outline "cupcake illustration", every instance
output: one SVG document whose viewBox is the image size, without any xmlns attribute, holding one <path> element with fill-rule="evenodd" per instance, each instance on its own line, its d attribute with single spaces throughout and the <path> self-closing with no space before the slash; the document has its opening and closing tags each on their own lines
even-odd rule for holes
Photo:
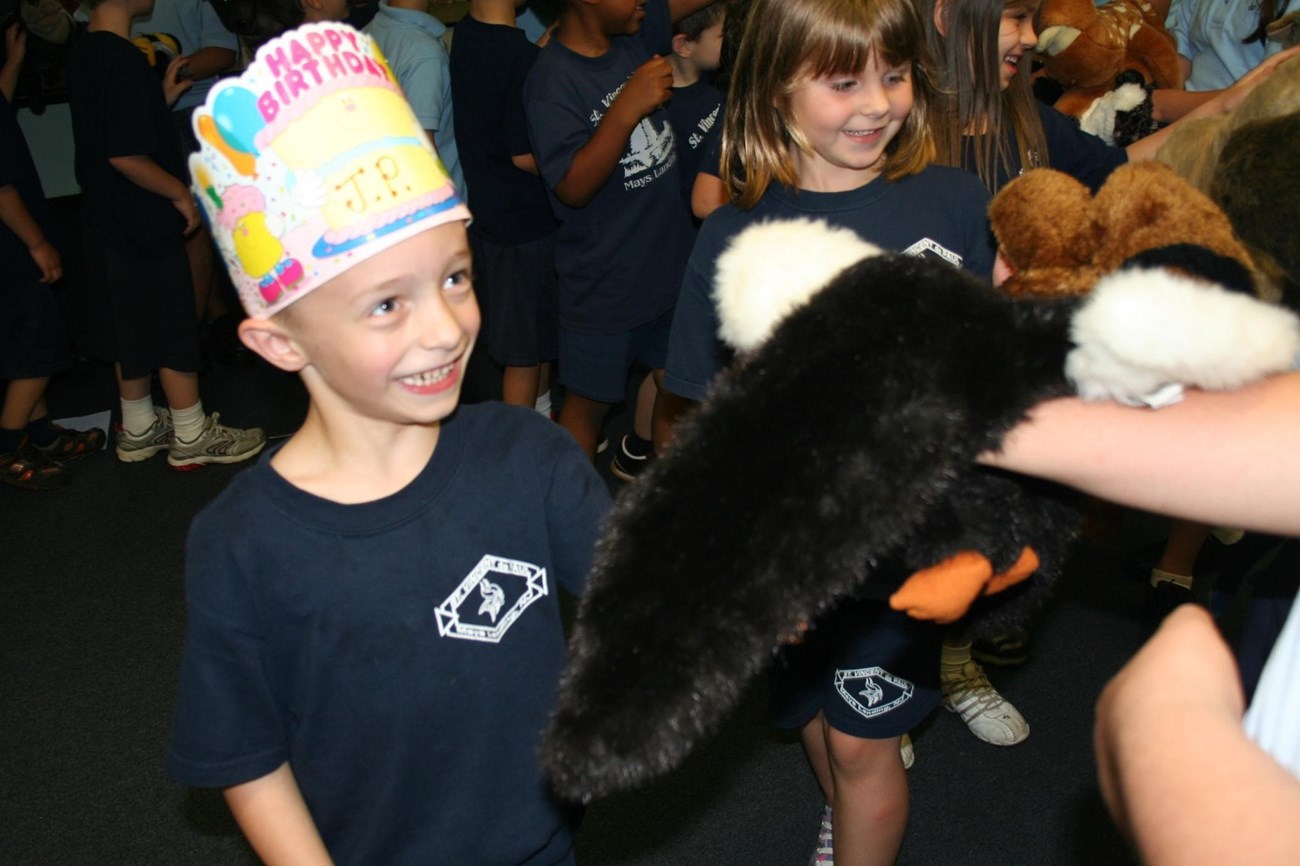
<svg viewBox="0 0 1300 866">
<path fill-rule="evenodd" d="M 259 289 L 266 303 L 273 303 L 284 292 L 290 290 L 303 279 L 303 267 L 297 259 L 285 256 L 285 250 L 277 235 L 267 226 L 266 204 L 263 193 L 252 185 L 234 185 L 221 194 L 222 207 L 217 216 L 217 224 L 230 232 L 235 254 L 243 271 L 258 282 Z"/>
</svg>

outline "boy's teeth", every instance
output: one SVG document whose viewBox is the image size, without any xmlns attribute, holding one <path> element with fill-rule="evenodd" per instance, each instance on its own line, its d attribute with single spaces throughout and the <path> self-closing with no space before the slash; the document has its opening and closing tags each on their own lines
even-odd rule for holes
<svg viewBox="0 0 1300 866">
<path fill-rule="evenodd" d="M 444 367 L 402 378 L 400 381 L 413 385 L 422 386 L 434 384 L 446 378 L 454 368 L 454 365 L 448 365 Z"/>
</svg>

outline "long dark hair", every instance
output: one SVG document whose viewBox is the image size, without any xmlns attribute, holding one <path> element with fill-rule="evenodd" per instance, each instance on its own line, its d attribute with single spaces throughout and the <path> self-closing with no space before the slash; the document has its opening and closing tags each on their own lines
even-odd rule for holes
<svg viewBox="0 0 1300 866">
<path fill-rule="evenodd" d="M 931 56 L 939 71 L 942 107 L 932 113 L 939 162 L 976 172 L 991 192 L 996 192 L 998 176 L 1014 176 L 1017 162 L 1022 170 L 1048 165 L 1045 136 L 1036 108 L 1030 82 L 1031 64 L 1027 54 L 1006 91 L 1001 89 L 998 37 L 1004 12 L 1036 16 L 1041 0 L 916 0 L 927 30 Z M 973 144 L 974 165 L 966 163 L 966 139 Z M 1008 131 L 1014 134 L 1016 153 L 1012 156 Z M 937 11 L 943 22 L 942 32 L 935 20 Z"/>
</svg>

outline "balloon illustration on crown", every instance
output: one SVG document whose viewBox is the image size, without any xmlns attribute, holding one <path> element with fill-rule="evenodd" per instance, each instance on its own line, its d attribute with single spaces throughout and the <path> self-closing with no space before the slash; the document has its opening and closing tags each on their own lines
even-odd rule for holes
<svg viewBox="0 0 1300 866">
<path fill-rule="evenodd" d="M 370 255 L 436 225 L 470 216 L 406 101 L 390 68 L 371 38 L 342 23 L 316 23 L 291 31 L 264 45 L 243 75 L 218 83 L 192 121 L 202 148 L 189 159 L 194 191 L 247 312 L 254 316 L 269 316 Z"/>
</svg>

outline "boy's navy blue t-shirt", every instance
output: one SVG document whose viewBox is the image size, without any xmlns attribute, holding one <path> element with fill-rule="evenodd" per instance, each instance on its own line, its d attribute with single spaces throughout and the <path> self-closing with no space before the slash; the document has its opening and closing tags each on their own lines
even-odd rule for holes
<svg viewBox="0 0 1300 866">
<path fill-rule="evenodd" d="M 13 186 L 27 210 L 49 242 L 55 241 L 51 233 L 52 220 L 36 167 L 14 110 L 0 92 L 0 187 Z M 24 242 L 6 226 L 0 224 L 0 280 L 7 284 L 28 284 L 39 280 L 41 275 Z"/>
<path fill-rule="evenodd" d="M 458 150 L 467 187 L 475 192 L 472 204 L 475 229 L 490 241 L 503 246 L 526 243 L 553 234 L 557 227 L 542 179 L 516 167 L 510 157 L 532 153 L 523 108 L 523 85 L 540 49 L 520 29 L 506 25 L 482 23 L 468 14 L 455 26 L 455 51 L 450 54 L 450 74 Z"/>
<path fill-rule="evenodd" d="M 693 84 L 673 89 L 669 109 L 677 141 L 679 160 L 679 173 L 685 198 L 689 206 L 694 180 L 714 142 L 720 139 L 724 96 L 707 78 L 702 78 Z M 712 174 L 713 166 L 704 165 Z"/>
<path fill-rule="evenodd" d="M 343 505 L 303 492 L 275 473 L 268 455 L 238 476 L 193 522 L 187 550 L 187 630 L 168 772 L 184 784 L 222 788 L 260 778 L 288 762 L 330 853 L 338 864 L 554 864 L 564 862 L 572 847 L 571 814 L 550 795 L 537 760 L 538 744 L 552 708 L 566 653 L 558 589 L 581 592 L 609 491 L 567 433 L 530 410 L 488 403 L 463 406 L 445 422 L 431 461 L 405 489 L 367 504 Z"/>
<path fill-rule="evenodd" d="M 79 36 L 68 62 L 66 82 L 74 135 L 76 176 L 83 191 L 86 225 L 96 238 L 136 256 L 156 257 L 183 244 L 184 219 L 170 201 L 137 185 L 110 164 L 111 157 L 145 155 L 188 186 L 187 169 L 166 102 L 159 73 L 149 65 L 142 52 L 128 40 L 107 31 L 88 31 Z"/>
<path fill-rule="evenodd" d="M 612 176 L 588 204 L 578 209 L 565 206 L 552 195 L 552 205 L 561 224 L 555 240 L 559 279 L 559 320 L 565 329 L 599 335 L 623 332 L 656 319 L 673 308 L 695 230 L 681 196 L 675 135 L 666 109 L 661 107 L 639 122 Z M 563 179 L 579 150 L 589 141 L 608 108 L 629 77 L 655 54 L 664 55 L 670 50 L 671 29 L 667 0 L 649 0 L 640 30 L 634 35 L 612 37 L 608 51 L 600 57 L 583 57 L 554 40 L 542 49 L 525 86 L 524 96 L 530 136 L 543 178 L 551 191 Z"/>
</svg>

